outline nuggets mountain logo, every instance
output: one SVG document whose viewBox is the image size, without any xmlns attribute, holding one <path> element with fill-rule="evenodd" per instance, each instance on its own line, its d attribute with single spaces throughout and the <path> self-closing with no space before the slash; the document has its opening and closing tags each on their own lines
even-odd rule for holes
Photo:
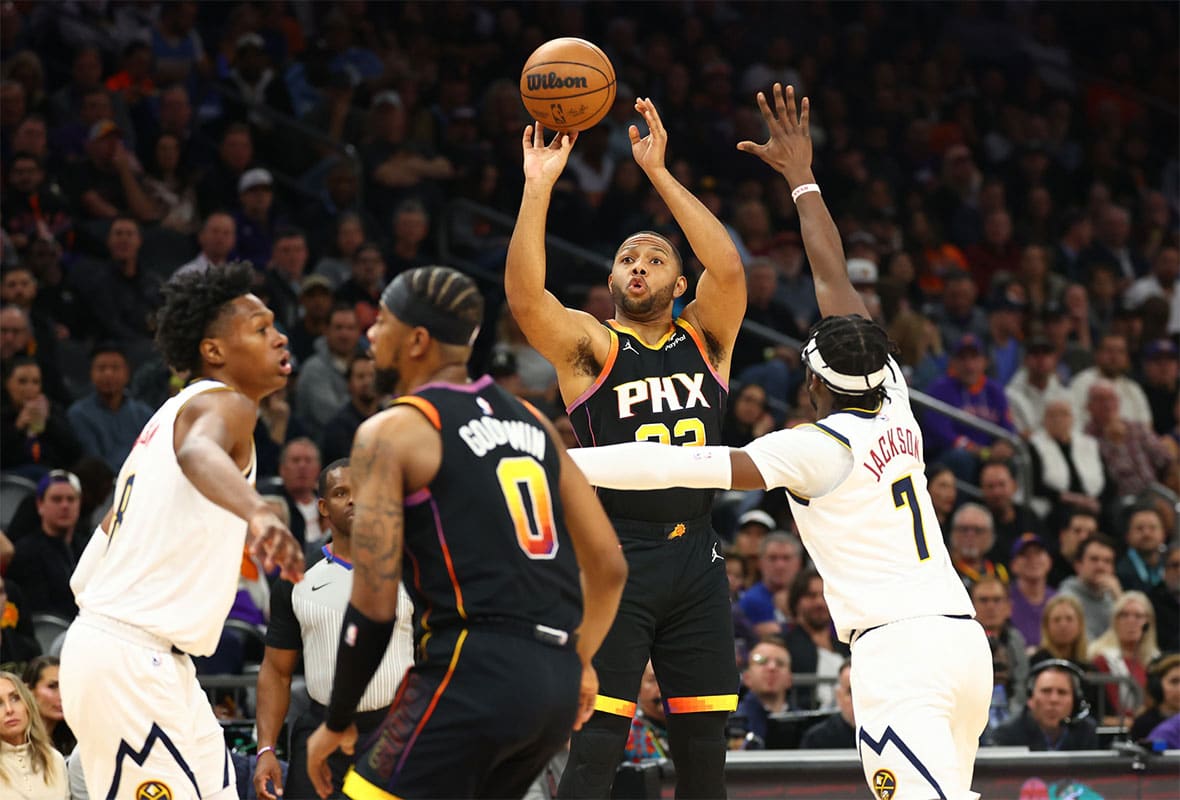
<svg viewBox="0 0 1180 800">
<path fill-rule="evenodd" d="M 894 797 L 896 790 L 896 780 L 894 774 L 888 770 L 884 769 L 878 769 L 873 776 L 873 789 L 877 796 L 881 800 L 890 800 Z"/>
<path fill-rule="evenodd" d="M 150 780 L 140 784 L 137 788 L 134 795 L 135 800 L 172 800 L 173 795 L 169 787 L 160 781 Z"/>
</svg>

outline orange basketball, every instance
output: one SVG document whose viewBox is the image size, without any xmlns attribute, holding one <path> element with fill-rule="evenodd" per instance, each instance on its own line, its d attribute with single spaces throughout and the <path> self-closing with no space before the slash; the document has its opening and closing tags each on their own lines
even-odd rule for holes
<svg viewBox="0 0 1180 800">
<path fill-rule="evenodd" d="M 527 60 L 520 78 L 520 90 L 523 102 L 531 117 L 547 128 L 565 132 L 581 131 L 592 127 L 606 115 L 614 102 L 616 91 L 616 76 L 612 65 L 603 51 L 591 42 L 578 38 L 567 37 L 550 40 L 539 47 Z"/>
</svg>

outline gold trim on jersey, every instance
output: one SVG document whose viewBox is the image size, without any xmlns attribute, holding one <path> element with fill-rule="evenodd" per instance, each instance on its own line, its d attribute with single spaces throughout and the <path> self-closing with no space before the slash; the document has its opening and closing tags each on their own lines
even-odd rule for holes
<svg viewBox="0 0 1180 800">
<path fill-rule="evenodd" d="M 356 772 L 354 768 L 350 768 L 345 777 L 342 788 L 343 793 L 354 800 L 401 800 L 400 797 L 384 790 L 372 783 Z"/>
<path fill-rule="evenodd" d="M 677 326 L 675 322 L 671 324 L 668 332 L 661 337 L 656 344 L 649 344 L 643 340 L 639 333 L 628 327 L 622 325 L 612 319 L 605 322 L 617 331 L 627 333 L 636 339 L 641 345 L 650 350 L 660 350 L 670 339 L 677 331 Z"/>
<path fill-rule="evenodd" d="M 807 427 L 815 428 L 843 446 L 851 450 L 850 444 L 847 440 L 840 437 L 830 430 L 816 423 L 804 423 L 796 427 L 802 428 Z"/>
</svg>

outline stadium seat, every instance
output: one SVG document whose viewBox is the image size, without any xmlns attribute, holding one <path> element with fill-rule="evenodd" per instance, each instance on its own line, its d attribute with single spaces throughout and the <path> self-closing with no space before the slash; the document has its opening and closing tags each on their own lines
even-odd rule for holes
<svg viewBox="0 0 1180 800">
<path fill-rule="evenodd" d="M 36 637 L 43 653 L 48 654 L 53 654 L 53 648 L 59 637 L 64 634 L 71 624 L 69 620 L 53 614 L 43 613 L 32 614 L 32 620 Z M 60 642 L 57 647 L 60 649 Z"/>
<path fill-rule="evenodd" d="M 0 474 L 0 529 L 7 530 L 18 508 L 23 500 L 36 492 L 36 485 L 30 480 L 20 476 L 11 474 Z"/>
</svg>

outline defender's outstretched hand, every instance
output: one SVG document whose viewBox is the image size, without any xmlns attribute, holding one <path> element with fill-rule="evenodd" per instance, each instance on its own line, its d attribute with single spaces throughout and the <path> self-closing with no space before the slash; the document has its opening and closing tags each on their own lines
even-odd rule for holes
<svg viewBox="0 0 1180 800">
<path fill-rule="evenodd" d="M 545 144 L 543 126 L 536 122 L 525 127 L 522 139 L 523 159 L 523 166 L 526 182 L 538 181 L 551 186 L 557 181 L 565 167 L 577 137 L 577 132 L 567 133 L 558 133 L 548 145 Z"/>
<path fill-rule="evenodd" d="M 635 108 L 643 117 L 649 131 L 646 136 L 640 137 L 639 128 L 635 124 L 629 127 L 628 132 L 635 160 L 644 172 L 650 175 L 651 171 L 664 167 L 667 141 L 667 133 L 656 109 L 650 98 L 637 98 Z"/>
<path fill-rule="evenodd" d="M 786 86 L 785 99 L 781 84 L 775 83 L 773 89 L 775 111 L 771 110 L 764 93 L 757 93 L 757 101 L 769 131 L 769 140 L 762 145 L 748 140 L 737 143 L 738 150 L 756 155 L 777 171 L 787 177 L 810 169 L 812 161 L 812 142 L 809 129 L 810 106 L 808 98 L 804 97 L 801 104 L 801 112 L 797 113 L 793 86 Z"/>
<path fill-rule="evenodd" d="M 252 555 L 260 559 L 264 568 L 268 573 L 276 567 L 280 568 L 280 577 L 297 584 L 302 578 L 304 569 L 303 550 L 288 528 L 273 511 L 266 509 L 251 516 L 248 522 L 247 544 Z"/>
</svg>

